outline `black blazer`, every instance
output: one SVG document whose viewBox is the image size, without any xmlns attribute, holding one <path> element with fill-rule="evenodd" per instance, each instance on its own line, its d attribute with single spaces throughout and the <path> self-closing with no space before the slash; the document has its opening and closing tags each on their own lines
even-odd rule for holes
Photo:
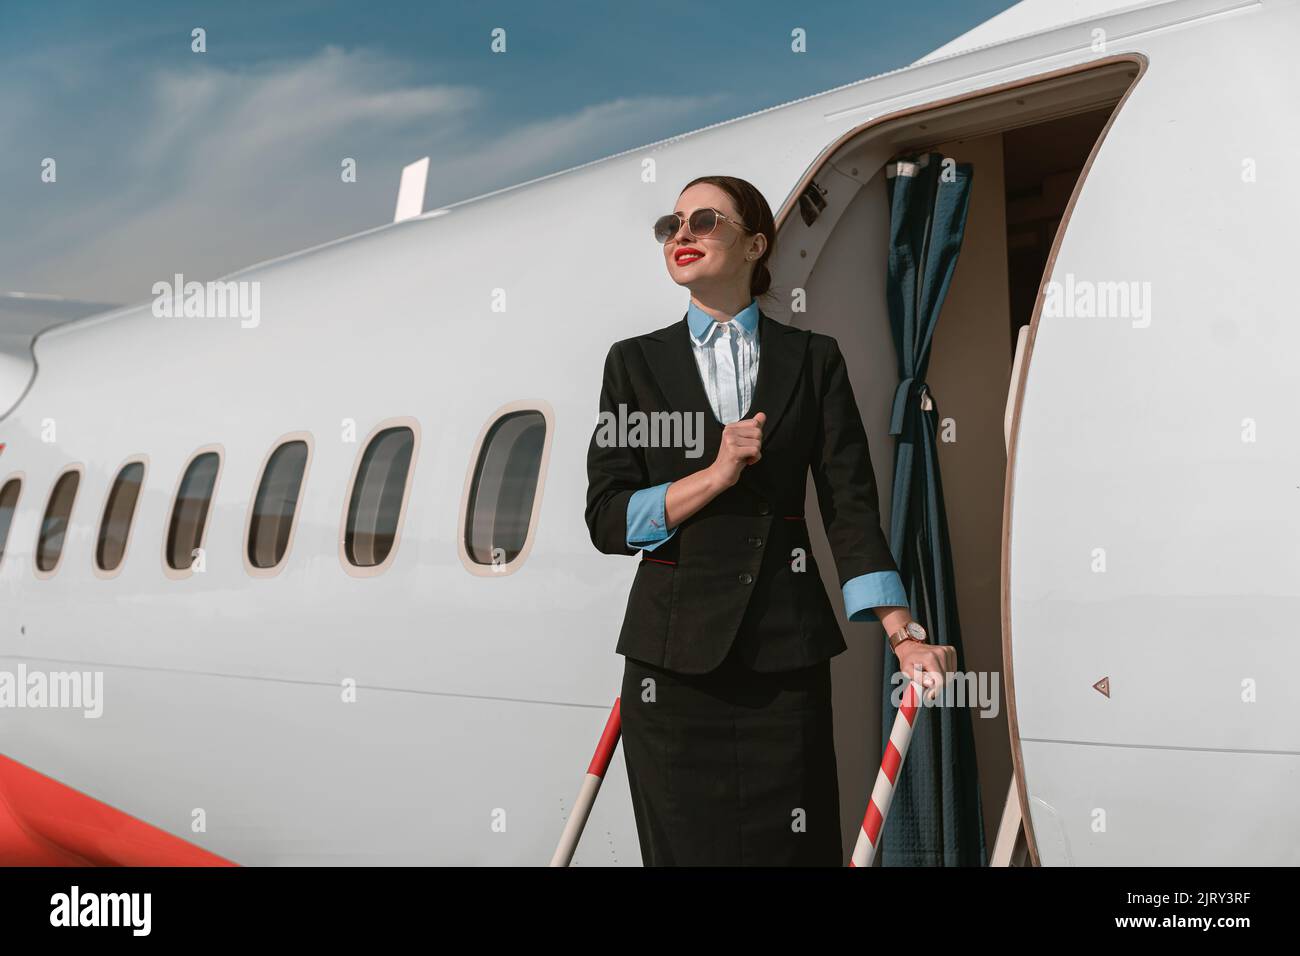
<svg viewBox="0 0 1300 956">
<path fill-rule="evenodd" d="M 877 491 L 864 428 L 836 339 L 780 323 L 760 311 L 758 375 L 752 405 L 741 418 L 765 412 L 762 458 L 742 471 L 740 480 L 679 526 L 674 536 L 643 556 L 634 578 L 616 651 L 620 654 L 680 673 L 703 674 L 719 666 L 735 642 L 743 661 L 758 671 L 783 671 L 819 663 L 847 648 L 812 554 L 804 509 L 810 467 L 840 584 L 865 573 L 897 569 L 880 526 Z M 634 491 L 685 477 L 715 461 L 724 427 L 713 414 L 693 355 L 686 316 L 665 328 L 614 343 L 606 357 L 599 410 L 618 416 L 620 403 L 629 412 L 703 412 L 703 455 L 688 459 L 685 448 L 601 446 L 599 424 L 588 446 L 586 520 L 594 546 L 606 554 L 638 554 L 626 543 L 626 509 Z M 793 571 L 795 548 L 806 554 L 806 570 Z"/>
</svg>

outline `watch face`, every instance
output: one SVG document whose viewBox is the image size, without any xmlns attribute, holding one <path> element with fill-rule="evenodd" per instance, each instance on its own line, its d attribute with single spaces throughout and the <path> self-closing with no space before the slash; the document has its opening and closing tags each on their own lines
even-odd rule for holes
<svg viewBox="0 0 1300 956">
<path fill-rule="evenodd" d="M 927 634 L 924 628 L 919 624 L 914 621 L 906 625 L 905 629 L 909 635 L 923 642 L 927 641 Z"/>
</svg>

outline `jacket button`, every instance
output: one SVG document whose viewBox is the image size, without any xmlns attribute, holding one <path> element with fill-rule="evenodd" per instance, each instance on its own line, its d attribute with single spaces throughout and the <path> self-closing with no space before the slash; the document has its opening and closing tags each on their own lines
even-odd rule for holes
<svg viewBox="0 0 1300 956">
<path fill-rule="evenodd" d="M 763 539 L 757 536 L 753 536 L 748 539 L 749 544 L 756 549 L 762 547 L 763 543 Z"/>
<path fill-rule="evenodd" d="M 752 584 L 753 578 L 751 574 L 747 572 L 739 574 L 739 579 L 740 583 L 747 585 Z"/>
<path fill-rule="evenodd" d="M 767 515 L 771 513 L 771 509 L 769 503 L 765 502 L 760 502 L 758 511 L 760 515 Z"/>
</svg>

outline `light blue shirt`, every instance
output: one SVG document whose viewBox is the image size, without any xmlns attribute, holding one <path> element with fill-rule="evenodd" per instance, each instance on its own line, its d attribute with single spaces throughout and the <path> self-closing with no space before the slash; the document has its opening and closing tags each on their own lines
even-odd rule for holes
<svg viewBox="0 0 1300 956">
<path fill-rule="evenodd" d="M 759 355 L 758 310 L 756 298 L 728 322 L 718 322 L 691 301 L 688 307 L 687 320 L 697 366 L 711 406 L 718 421 L 725 425 L 738 420 L 750 408 L 757 379 Z M 666 483 L 636 491 L 629 500 L 626 517 L 628 546 L 651 552 L 675 534 L 676 528 L 668 530 L 665 514 Z M 858 576 L 845 583 L 842 588 L 847 616 L 852 621 L 868 621 L 877 619 L 873 608 L 881 606 L 908 606 L 908 599 L 897 571 L 880 571 Z"/>
<path fill-rule="evenodd" d="M 724 425 L 740 420 L 741 416 L 751 405 L 757 378 L 759 351 L 758 321 L 760 313 L 755 299 L 728 322 L 718 322 L 691 301 L 686 315 L 697 366 L 715 416 Z"/>
</svg>

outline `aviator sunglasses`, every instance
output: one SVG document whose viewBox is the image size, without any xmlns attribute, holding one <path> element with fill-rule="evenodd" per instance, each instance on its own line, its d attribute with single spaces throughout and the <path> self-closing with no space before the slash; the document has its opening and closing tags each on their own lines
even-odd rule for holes
<svg viewBox="0 0 1300 956">
<path fill-rule="evenodd" d="M 686 221 L 690 233 L 697 238 L 704 238 L 709 236 L 716 230 L 719 220 L 729 221 L 745 232 L 750 232 L 744 224 L 723 214 L 717 210 L 709 207 L 695 209 L 689 216 Z M 667 243 L 678 233 L 683 221 L 680 215 L 675 212 L 661 217 L 654 223 L 654 237 L 661 244 Z"/>
</svg>

